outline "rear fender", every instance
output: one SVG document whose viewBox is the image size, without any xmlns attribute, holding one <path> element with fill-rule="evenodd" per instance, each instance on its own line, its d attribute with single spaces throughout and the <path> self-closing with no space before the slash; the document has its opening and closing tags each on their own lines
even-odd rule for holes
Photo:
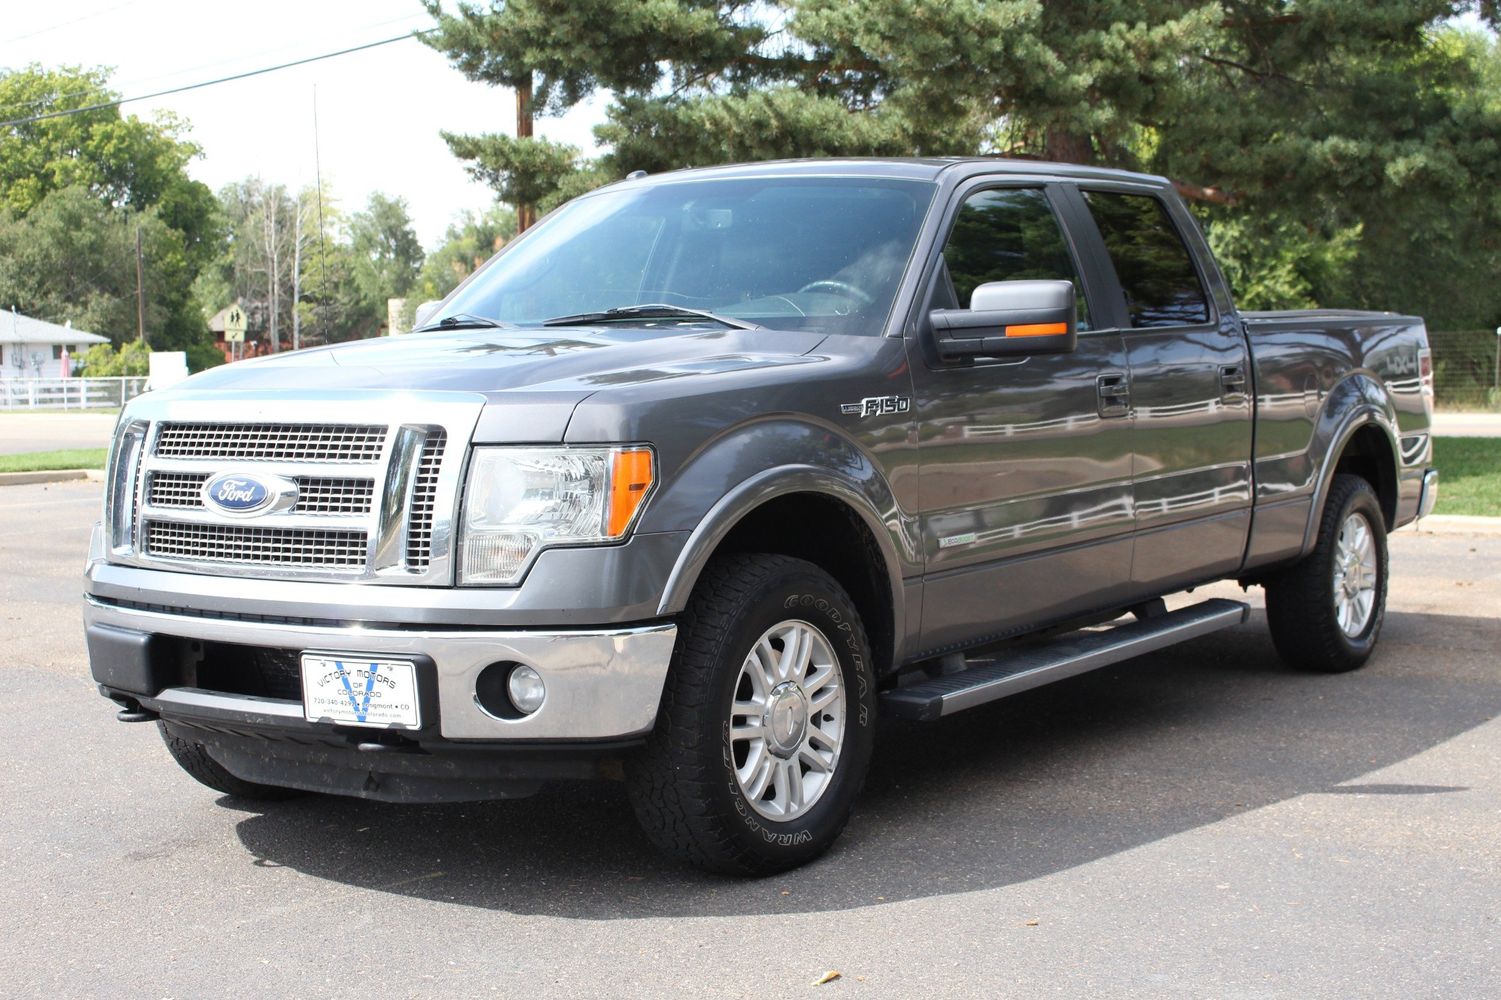
<svg viewBox="0 0 1501 1000">
<path fill-rule="evenodd" d="M 1334 386 L 1326 397 L 1310 450 L 1314 454 L 1322 456 L 1318 467 L 1317 484 L 1305 528 L 1302 554 L 1307 555 L 1314 548 L 1323 510 L 1339 461 L 1354 438 L 1364 427 L 1373 426 L 1379 429 L 1391 457 L 1389 482 L 1373 484 L 1381 495 L 1395 497 L 1397 492 L 1396 470 L 1401 468 L 1398 443 L 1396 410 L 1389 392 L 1383 383 L 1367 372 L 1357 372 L 1349 375 Z"/>
</svg>

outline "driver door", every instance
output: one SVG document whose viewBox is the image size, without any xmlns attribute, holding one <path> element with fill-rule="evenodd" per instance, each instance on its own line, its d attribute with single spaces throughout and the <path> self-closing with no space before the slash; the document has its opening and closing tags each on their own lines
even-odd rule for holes
<svg viewBox="0 0 1501 1000">
<path fill-rule="evenodd" d="M 935 262 L 918 338 L 909 342 L 921 468 L 919 499 L 925 566 L 921 651 L 929 653 L 1122 602 L 1129 589 L 1133 546 L 1133 420 L 1129 404 L 1129 367 L 1120 331 L 1092 327 L 1103 286 L 1097 262 L 1082 261 L 1063 221 L 1070 208 L 1055 187 L 999 186 L 982 181 L 956 195 L 942 249 Z M 968 308 L 970 294 L 981 282 L 1060 278 L 1074 282 L 1080 307 L 1077 349 L 1067 353 L 954 363 L 938 361 L 925 318 L 933 308 Z"/>
</svg>

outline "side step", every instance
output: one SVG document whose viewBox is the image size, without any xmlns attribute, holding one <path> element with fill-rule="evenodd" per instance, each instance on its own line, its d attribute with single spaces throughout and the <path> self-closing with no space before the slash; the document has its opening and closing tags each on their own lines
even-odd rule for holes
<svg viewBox="0 0 1501 1000">
<path fill-rule="evenodd" d="M 1250 607 L 1244 603 L 1223 599 L 1211 599 L 1192 606 L 1096 632 L 1075 633 L 1010 655 L 975 660 L 965 669 L 884 692 L 880 697 L 880 711 L 889 718 L 928 721 L 1118 662 L 1246 621 Z"/>
</svg>

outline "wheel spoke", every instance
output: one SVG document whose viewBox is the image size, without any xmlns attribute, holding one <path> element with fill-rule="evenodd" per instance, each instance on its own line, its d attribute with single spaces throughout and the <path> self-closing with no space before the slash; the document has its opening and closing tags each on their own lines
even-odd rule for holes
<svg viewBox="0 0 1501 1000">
<path fill-rule="evenodd" d="M 757 669 L 753 678 L 753 684 L 757 685 L 757 693 L 763 698 L 768 697 L 771 690 L 779 681 L 779 655 L 771 644 L 769 635 L 759 642 L 753 654 Z"/>
<path fill-rule="evenodd" d="M 777 762 L 762 744 L 752 750 L 753 759 L 748 759 L 745 768 L 740 770 L 749 776 L 742 781 L 742 786 L 748 799 L 754 802 L 760 800 L 765 794 L 775 772 Z"/>
<path fill-rule="evenodd" d="M 758 716 L 754 721 L 738 725 L 731 725 L 731 741 L 756 740 L 764 739 L 764 728 Z"/>
<path fill-rule="evenodd" d="M 796 680 L 800 678 L 799 668 L 809 642 L 802 627 L 793 626 L 783 634 L 783 648 L 780 656 L 778 674 L 780 680 Z"/>
<path fill-rule="evenodd" d="M 757 698 L 749 702 L 737 701 L 733 703 L 731 711 L 733 717 L 754 717 L 759 719 L 765 712 L 766 703 L 765 699 Z"/>
<path fill-rule="evenodd" d="M 799 636 L 800 640 L 797 652 L 797 658 L 792 665 L 793 672 L 790 678 L 801 683 L 808 675 L 813 666 L 814 645 L 812 632 L 799 628 Z"/>
<path fill-rule="evenodd" d="M 830 764 L 822 756 L 809 746 L 805 745 L 798 751 L 798 760 L 808 765 L 811 771 L 826 774 L 831 772 Z"/>
<path fill-rule="evenodd" d="M 802 686 L 803 692 L 811 699 L 823 690 L 828 683 L 837 676 L 837 668 L 832 666 L 821 666 Z"/>
<path fill-rule="evenodd" d="M 780 761 L 778 779 L 782 793 L 779 797 L 783 800 L 784 814 L 790 816 L 801 812 L 804 804 L 803 778 L 801 768 L 796 760 Z"/>
<path fill-rule="evenodd" d="M 815 743 L 836 757 L 841 747 L 841 739 L 838 734 L 829 732 L 821 727 L 810 727 L 808 738 L 809 743 Z"/>
</svg>

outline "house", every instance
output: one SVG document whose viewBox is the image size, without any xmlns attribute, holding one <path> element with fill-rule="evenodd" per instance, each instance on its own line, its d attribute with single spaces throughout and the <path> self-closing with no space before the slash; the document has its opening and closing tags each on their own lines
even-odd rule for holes
<svg viewBox="0 0 1501 1000">
<path fill-rule="evenodd" d="M 68 352 L 71 366 L 75 366 L 84 351 L 94 344 L 109 343 L 109 338 L 73 329 L 70 325 L 59 325 L 25 316 L 12 310 L 0 313 L 0 379 L 35 378 L 54 378 L 63 376 L 63 352 Z"/>
</svg>

